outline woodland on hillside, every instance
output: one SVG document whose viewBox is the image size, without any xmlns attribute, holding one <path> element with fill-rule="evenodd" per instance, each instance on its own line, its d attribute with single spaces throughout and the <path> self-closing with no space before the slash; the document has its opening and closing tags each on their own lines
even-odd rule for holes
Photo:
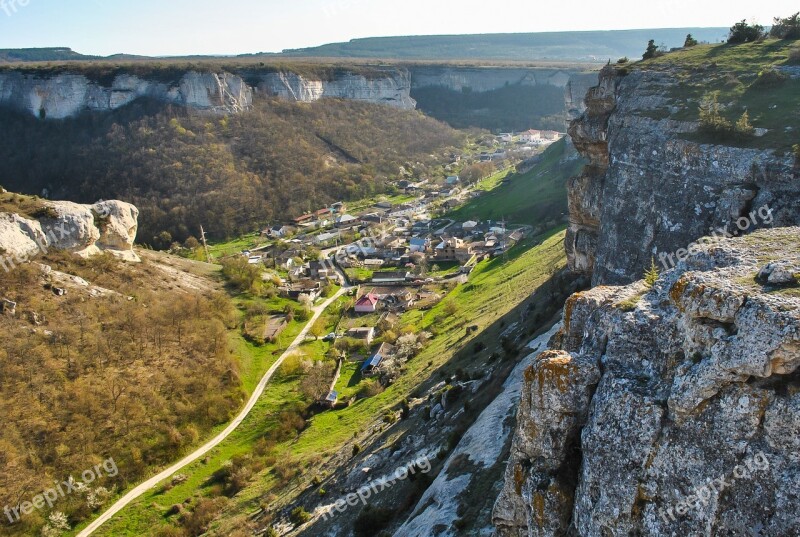
<svg viewBox="0 0 800 537">
<path fill-rule="evenodd" d="M 0 297 L 17 302 L 15 314 L 0 314 L 0 330 L 5 336 L 0 347 L 0 414 L 5 418 L 0 434 L 0 505 L 17 506 L 73 475 L 78 481 L 84 471 L 112 457 L 120 473 L 114 477 L 102 473 L 102 479 L 56 503 L 52 511 L 64 513 L 70 526 L 97 510 L 117 491 L 141 480 L 154 467 L 173 461 L 214 427 L 229 420 L 244 400 L 237 358 L 230 351 L 228 328 L 237 324 L 230 300 L 223 293 L 189 293 L 180 291 L 151 264 L 126 265 L 107 255 L 85 261 L 69 254 L 54 252 L 40 259 L 55 270 L 72 273 L 115 292 L 93 297 L 85 289 L 69 288 L 63 297 L 44 287 L 47 278 L 38 263 L 26 264 L 0 275 Z M 52 510 L 46 508 L 24 517 L 12 526 L 0 522 L 0 535 L 37 534 Z"/>
<path fill-rule="evenodd" d="M 283 220 L 336 201 L 361 198 L 390 190 L 388 182 L 401 176 L 402 168 L 418 176 L 434 172 L 464 140 L 463 134 L 420 113 L 353 101 L 327 100 L 311 104 L 257 99 L 251 111 L 226 118 L 140 100 L 111 114 L 86 114 L 78 118 L 60 121 L 42 121 L 7 111 L 0 112 L 0 185 L 15 191 L 40 195 L 45 188 L 51 198 L 87 202 L 115 198 L 134 203 L 141 210 L 139 241 L 151 245 L 198 236 L 201 224 L 212 238 L 226 238 L 253 231 L 257 226 Z"/>
</svg>

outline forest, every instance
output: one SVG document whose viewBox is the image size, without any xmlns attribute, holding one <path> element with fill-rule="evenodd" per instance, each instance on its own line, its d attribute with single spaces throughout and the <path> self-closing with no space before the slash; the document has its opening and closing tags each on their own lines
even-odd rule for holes
<svg viewBox="0 0 800 537">
<path fill-rule="evenodd" d="M 439 170 L 453 152 L 464 144 L 465 135 L 420 113 L 365 103 L 328 99 L 312 104 L 258 98 L 250 111 L 234 116 L 216 116 L 141 100 L 110 114 L 86 114 L 78 118 L 59 121 L 42 121 L 7 111 L 0 111 L 0 184 L 9 190 L 88 203 L 103 199 L 120 199 L 134 204 L 141 210 L 139 242 L 158 247 L 199 235 L 202 224 L 211 238 L 223 239 L 254 231 L 259 226 L 284 220 L 337 201 L 361 198 L 392 190 L 388 183 L 406 173 L 421 176 Z"/>
</svg>

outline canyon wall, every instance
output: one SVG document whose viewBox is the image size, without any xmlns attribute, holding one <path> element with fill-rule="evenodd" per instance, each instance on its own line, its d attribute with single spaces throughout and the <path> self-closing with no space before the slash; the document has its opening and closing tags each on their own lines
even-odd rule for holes
<svg viewBox="0 0 800 537">
<path fill-rule="evenodd" d="M 42 119 L 65 119 L 87 111 L 101 112 L 115 110 L 143 97 L 170 104 L 219 113 L 237 113 L 250 108 L 255 93 L 300 102 L 313 102 L 323 98 L 339 98 L 386 105 L 409 110 L 415 109 L 417 104 L 411 93 L 414 89 L 434 87 L 457 91 L 490 92 L 513 84 L 532 88 L 545 86 L 563 89 L 563 110 L 575 118 L 583 109 L 582 96 L 596 76 L 575 70 L 448 67 L 442 65 L 415 68 L 389 67 L 370 68 L 363 74 L 358 70 L 336 69 L 331 76 L 305 75 L 289 70 L 260 69 L 246 68 L 215 72 L 188 71 L 182 74 L 178 73 L 173 81 L 165 81 L 164 73 L 133 75 L 122 71 L 112 77 L 91 75 L 92 70 L 71 72 L 67 68 L 48 73 L 29 70 L 0 70 L 0 104 Z"/>
<path fill-rule="evenodd" d="M 570 267 L 576 271 L 593 274 L 593 284 L 623 284 L 638 280 L 654 259 L 662 267 L 674 267 L 676 251 L 717 230 L 737 231 L 737 220 L 745 217 L 756 221 L 747 231 L 761 227 L 800 225 L 800 185 L 796 158 L 793 154 L 717 143 L 701 143 L 690 138 L 698 129 L 697 122 L 663 118 L 678 110 L 670 98 L 670 88 L 676 81 L 674 72 L 638 70 L 626 73 L 609 66 L 601 71 L 599 84 L 588 91 L 585 113 L 573 123 L 569 131 L 579 152 L 590 161 L 583 174 L 571 180 L 569 186 L 569 206 L 570 222 L 566 244 Z M 767 206 L 772 213 L 766 220 L 751 213 Z"/>
<path fill-rule="evenodd" d="M 252 91 L 239 76 L 224 72 L 214 73 L 187 72 L 176 82 L 169 83 L 127 74 L 116 75 L 109 86 L 78 73 L 62 73 L 46 75 L 22 71 L 0 71 L 0 104 L 43 119 L 62 119 L 76 116 L 85 111 L 105 112 L 115 110 L 140 98 L 145 97 L 180 106 L 223 113 L 235 113 L 246 109 L 252 104 Z"/>
</svg>

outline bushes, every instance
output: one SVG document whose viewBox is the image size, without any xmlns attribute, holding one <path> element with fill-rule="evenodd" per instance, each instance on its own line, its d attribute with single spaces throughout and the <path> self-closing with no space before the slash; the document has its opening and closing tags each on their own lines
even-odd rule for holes
<svg viewBox="0 0 800 537">
<path fill-rule="evenodd" d="M 302 507 L 296 507 L 291 511 L 290 516 L 290 521 L 296 526 L 301 526 L 307 522 L 311 519 L 311 515 Z"/>
<path fill-rule="evenodd" d="M 699 131 L 716 140 L 736 139 L 741 140 L 748 139 L 754 135 L 755 130 L 750 123 L 749 118 L 749 113 L 745 111 L 735 125 L 721 114 L 721 108 L 718 102 L 718 93 L 716 92 L 705 97 L 700 106 L 700 124 Z"/>
<path fill-rule="evenodd" d="M 757 79 L 753 83 L 751 87 L 756 88 L 773 88 L 781 85 L 787 80 L 787 76 L 773 68 L 768 68 L 759 72 Z"/>
<path fill-rule="evenodd" d="M 728 43 L 735 44 L 753 42 L 763 38 L 765 36 L 764 27 L 755 23 L 751 25 L 746 22 L 746 20 L 742 20 L 730 28 Z"/>
<path fill-rule="evenodd" d="M 649 40 L 645 53 L 643 55 L 643 60 L 654 58 L 662 54 L 656 45 L 654 40 Z"/>
<path fill-rule="evenodd" d="M 800 11 L 786 18 L 775 17 L 773 25 L 770 31 L 770 36 L 780 39 L 800 39 Z"/>
<path fill-rule="evenodd" d="M 692 34 L 688 34 L 685 40 L 684 47 L 685 48 L 689 48 L 698 45 L 698 41 L 694 38 L 693 38 Z"/>
<path fill-rule="evenodd" d="M 800 65 L 800 47 L 796 47 L 791 49 L 789 53 L 788 59 L 788 63 L 795 65 Z"/>
</svg>

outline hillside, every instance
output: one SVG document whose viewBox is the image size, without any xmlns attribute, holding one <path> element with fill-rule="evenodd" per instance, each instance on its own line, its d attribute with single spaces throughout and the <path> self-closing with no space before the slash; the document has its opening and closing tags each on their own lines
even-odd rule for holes
<svg viewBox="0 0 800 537">
<path fill-rule="evenodd" d="M 201 224 L 215 238 L 231 237 L 342 200 L 351 200 L 386 192 L 388 182 L 401 176 L 401 165 L 417 176 L 434 173 L 464 141 L 464 135 L 417 112 L 397 110 L 373 104 L 333 100 L 310 104 L 258 98 L 251 109 L 238 115 L 220 117 L 143 100 L 107 114 L 84 114 L 77 118 L 44 122 L 9 111 L 0 111 L 0 183 L 10 189 L 38 195 L 45 191 L 52 197 L 94 202 L 99 198 L 121 198 L 136 204 L 140 210 L 140 241 L 160 247 L 198 235 Z"/>
<path fill-rule="evenodd" d="M 459 221 L 505 220 L 534 226 L 541 226 L 548 222 L 558 222 L 566 215 L 567 209 L 566 186 L 567 180 L 578 172 L 585 163 L 577 154 L 567 139 L 563 139 L 548 148 L 541 156 L 537 157 L 537 163 L 531 170 L 522 174 L 510 173 L 495 177 L 493 181 L 502 181 L 498 186 L 487 180 L 481 196 L 472 199 L 462 207 L 447 215 Z"/>
<path fill-rule="evenodd" d="M 243 401 L 250 364 L 249 357 L 233 354 L 228 330 L 236 325 L 236 316 L 214 267 L 198 263 L 181 262 L 143 252 L 140 262 L 124 262 L 120 258 L 139 259 L 137 253 L 107 248 L 112 241 L 115 248 L 130 247 L 134 237 L 127 237 L 131 216 L 123 217 L 119 210 L 131 207 L 112 201 L 89 208 L 62 202 L 53 203 L 5 192 L 0 199 L 0 301 L 0 328 L 5 336 L 0 354 L 0 411 L 6 419 L 0 438 L 0 504 L 12 506 L 51 487 L 54 480 L 81 474 L 99 464 L 93 485 L 66 499 L 59 498 L 49 507 L 65 514 L 71 525 L 101 508 L 119 490 L 147 475 L 152 469 L 173 459 L 220 424 L 225 422 Z M 0 535 L 33 535 L 45 524 L 48 512 L 38 508 L 16 524 L 0 523 Z M 39 245 L 27 251 L 26 238 L 36 237 L 40 229 L 65 229 L 67 236 L 50 231 Z M 118 230 L 123 236 L 110 240 Z"/>
<path fill-rule="evenodd" d="M 282 56 L 293 57 L 333 57 L 420 60 L 568 61 L 602 61 L 624 57 L 639 57 L 643 51 L 643 46 L 650 38 L 668 48 L 681 46 L 687 34 L 691 33 L 699 40 L 715 43 L 727 35 L 727 28 L 681 28 L 677 29 L 660 29 L 510 34 L 386 37 L 355 39 L 345 43 L 337 43 L 308 48 L 283 51 Z"/>
</svg>

